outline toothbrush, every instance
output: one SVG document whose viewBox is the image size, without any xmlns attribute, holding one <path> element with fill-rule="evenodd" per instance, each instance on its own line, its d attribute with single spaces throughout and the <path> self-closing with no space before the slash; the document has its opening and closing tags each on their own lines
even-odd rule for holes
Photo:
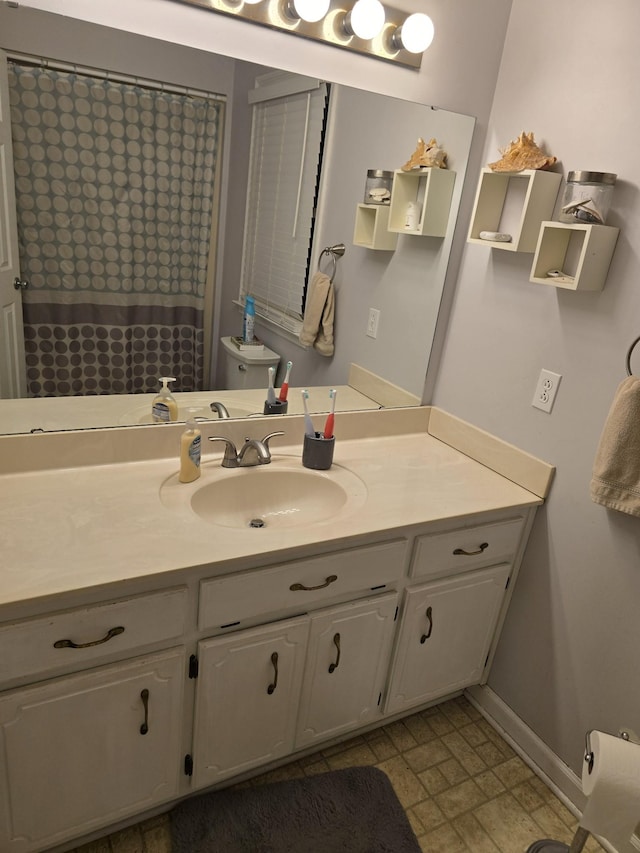
<svg viewBox="0 0 640 853">
<path fill-rule="evenodd" d="M 313 423 L 310 416 L 307 403 L 309 396 L 308 390 L 302 390 L 301 394 L 303 402 L 305 423 L 305 430 L 306 434 L 310 437 L 315 437 L 315 432 L 314 428 Z"/>
<path fill-rule="evenodd" d="M 329 393 L 331 400 L 331 408 L 326 420 L 323 435 L 324 439 L 331 439 L 333 436 L 334 420 L 335 404 L 337 392 L 337 389 L 332 389 Z"/>
<path fill-rule="evenodd" d="M 281 387 L 278 399 L 282 402 L 286 402 L 287 398 L 289 383 L 289 379 L 291 371 L 292 365 L 292 361 L 288 361 L 286 368 L 286 374 L 283 382 Z"/>
<path fill-rule="evenodd" d="M 275 404 L 276 400 L 275 395 L 274 385 L 275 367 L 268 367 L 269 384 L 267 392 L 267 399 L 269 404 Z"/>
</svg>

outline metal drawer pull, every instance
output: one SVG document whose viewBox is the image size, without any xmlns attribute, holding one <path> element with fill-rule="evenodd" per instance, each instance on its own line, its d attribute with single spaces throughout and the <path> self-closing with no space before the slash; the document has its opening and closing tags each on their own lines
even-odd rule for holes
<svg viewBox="0 0 640 853">
<path fill-rule="evenodd" d="M 290 591 L 313 591 L 325 588 L 338 579 L 337 575 L 331 575 L 326 578 L 325 582 L 316 586 L 308 587 L 300 583 L 295 583 L 290 586 Z"/>
<path fill-rule="evenodd" d="M 486 542 L 481 544 L 477 550 L 473 551 L 467 551 L 461 548 L 456 548 L 453 552 L 454 555 L 459 555 L 472 556 L 481 554 L 489 547 L 489 543 Z"/>
<path fill-rule="evenodd" d="M 278 678 L 278 652 L 273 652 L 271 656 L 271 662 L 273 666 L 274 670 L 274 679 L 273 683 L 269 684 L 267 691 L 269 695 L 273 694 L 277 686 Z"/>
<path fill-rule="evenodd" d="M 427 633 L 422 635 L 419 643 L 424 644 L 427 639 L 429 639 L 432 633 L 433 627 L 432 607 L 429 606 L 426 611 L 426 616 L 429 622 L 428 627 Z"/>
<path fill-rule="evenodd" d="M 144 711 L 144 721 L 140 728 L 140 735 L 146 735 L 149 729 L 148 724 L 148 711 L 149 689 L 143 689 L 140 695 L 143 703 Z"/>
<path fill-rule="evenodd" d="M 338 667 L 340 662 L 341 651 L 340 644 L 340 634 L 336 633 L 333 638 L 333 642 L 335 645 L 337 650 L 337 654 L 335 662 L 330 664 L 328 671 L 331 675 Z"/>
<path fill-rule="evenodd" d="M 57 641 L 53 644 L 55 648 L 67 648 L 82 649 L 96 646 L 105 643 L 114 637 L 124 632 L 125 628 L 121 626 L 110 629 L 104 637 L 98 640 L 85 643 L 75 643 L 74 641 L 67 639 Z"/>
</svg>

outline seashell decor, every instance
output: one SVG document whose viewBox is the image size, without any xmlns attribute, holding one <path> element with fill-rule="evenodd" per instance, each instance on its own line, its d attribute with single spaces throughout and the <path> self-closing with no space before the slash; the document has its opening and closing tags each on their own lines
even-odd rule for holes
<svg viewBox="0 0 640 853">
<path fill-rule="evenodd" d="M 497 172 L 518 172 L 526 169 L 541 170 L 548 169 L 556 163 L 557 158 L 548 156 L 535 142 L 533 132 L 528 134 L 523 131 L 517 139 L 513 141 L 504 149 L 499 149 L 502 156 L 500 160 L 487 165 L 491 170 Z"/>
<path fill-rule="evenodd" d="M 411 171 L 417 169 L 430 167 L 443 168 L 447 168 L 446 164 L 447 156 L 446 152 L 439 145 L 434 137 L 427 143 L 420 137 L 415 150 L 408 161 L 400 168 L 404 171 Z"/>
</svg>

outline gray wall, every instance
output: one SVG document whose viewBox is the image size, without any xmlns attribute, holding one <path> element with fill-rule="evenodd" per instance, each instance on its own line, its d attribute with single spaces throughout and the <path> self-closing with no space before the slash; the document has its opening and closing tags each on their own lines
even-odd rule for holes
<svg viewBox="0 0 640 853">
<path fill-rule="evenodd" d="M 579 169 L 616 172 L 619 176 L 609 223 L 622 229 L 605 289 L 600 294 L 570 292 L 528 283 L 532 255 L 517 255 L 470 245 L 465 250 L 434 403 L 558 466 L 549 502 L 539 513 L 488 684 L 567 765 L 579 773 L 585 732 L 593 727 L 615 733 L 620 726 L 640 730 L 640 686 L 637 657 L 640 646 L 640 520 L 593 504 L 588 491 L 594 453 L 616 387 L 624 377 L 627 346 L 640 334 L 640 217 L 638 137 L 640 114 L 631 91 L 640 75 L 637 35 L 640 30 L 640 7 L 636 0 L 617 0 L 608 14 L 597 0 L 537 0 L 514 0 L 483 161 L 496 160 L 497 149 L 524 130 L 533 131 L 565 171 Z M 548 415 L 530 406 L 539 370 L 544 367 L 563 375 L 553 412 Z"/>
</svg>

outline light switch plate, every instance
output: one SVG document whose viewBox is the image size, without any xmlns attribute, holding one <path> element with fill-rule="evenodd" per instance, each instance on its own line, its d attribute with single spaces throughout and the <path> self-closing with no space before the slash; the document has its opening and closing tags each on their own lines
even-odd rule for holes
<svg viewBox="0 0 640 853">
<path fill-rule="evenodd" d="M 380 311 L 370 307 L 366 331 L 366 335 L 372 338 L 376 338 L 377 337 L 379 321 L 380 317 Z"/>
</svg>

